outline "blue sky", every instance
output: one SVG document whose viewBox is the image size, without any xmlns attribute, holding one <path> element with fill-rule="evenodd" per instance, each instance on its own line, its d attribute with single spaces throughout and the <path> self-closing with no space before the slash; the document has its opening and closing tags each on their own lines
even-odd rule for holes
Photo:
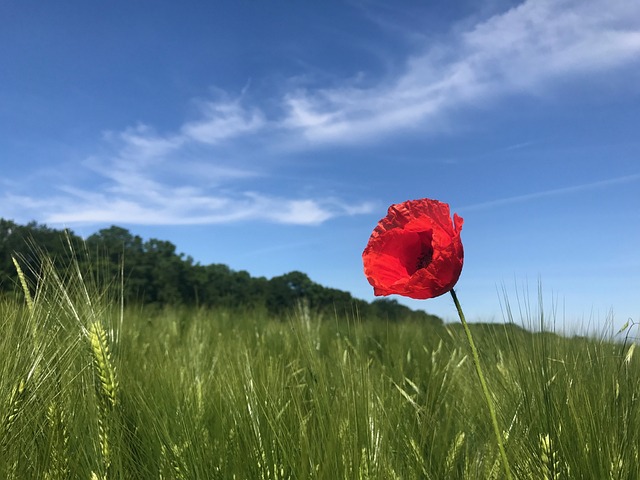
<svg viewBox="0 0 640 480">
<path fill-rule="evenodd" d="M 234 269 L 269 277 L 299 269 L 314 280 L 370 300 L 373 294 L 362 272 L 361 253 L 374 226 L 390 204 L 424 196 L 447 202 L 464 220 L 465 267 L 456 289 L 470 320 L 501 321 L 501 292 L 504 287 L 517 311 L 517 296 L 528 289 L 533 304 L 541 281 L 547 310 L 557 307 L 557 322 L 601 328 L 612 310 L 617 326 L 630 317 L 640 322 L 640 9 L 629 0 L 423 1 L 388 2 L 368 0 L 313 2 L 226 0 L 213 2 L 113 1 L 23 2 L 0 3 L 0 131 L 0 216 L 22 223 L 33 220 L 55 227 L 66 226 L 85 236 L 114 223 L 143 236 L 169 240 L 201 263 L 225 263 Z M 422 302 L 399 300 L 453 320 L 455 312 L 449 296 Z"/>
</svg>

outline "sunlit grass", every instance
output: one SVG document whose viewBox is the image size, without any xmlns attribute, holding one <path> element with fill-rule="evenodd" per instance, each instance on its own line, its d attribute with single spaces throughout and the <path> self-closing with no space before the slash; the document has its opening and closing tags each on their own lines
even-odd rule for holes
<svg viewBox="0 0 640 480">
<path fill-rule="evenodd" d="M 71 265 L 65 272 L 46 268 L 36 289 L 30 288 L 29 299 L 5 298 L 0 307 L 0 478 L 159 479 L 386 479 L 501 478 L 503 471 L 484 402 L 460 325 L 430 327 L 417 323 L 392 324 L 355 317 L 350 319 L 322 318 L 302 306 L 279 321 L 268 320 L 262 311 L 122 308 L 115 293 L 94 283 Z M 640 443 L 640 365 L 632 343 L 609 338 L 567 338 L 550 333 L 530 333 L 512 323 L 521 321 L 508 311 L 505 325 L 471 325 L 505 438 L 505 447 L 515 479 L 640 478 L 638 451 Z"/>
</svg>

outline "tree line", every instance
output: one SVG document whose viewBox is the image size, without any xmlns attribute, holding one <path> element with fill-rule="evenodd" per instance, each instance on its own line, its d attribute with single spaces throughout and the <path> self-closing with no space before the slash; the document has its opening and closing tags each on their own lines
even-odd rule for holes
<svg viewBox="0 0 640 480">
<path fill-rule="evenodd" d="M 304 302 L 312 311 L 342 317 L 355 315 L 363 319 L 382 319 L 391 321 L 416 320 L 437 324 L 443 323 L 439 317 L 401 305 L 394 299 L 379 299 L 369 302 L 355 298 L 348 292 L 323 286 L 312 281 L 305 273 L 294 271 L 270 279 L 252 276 L 246 271 L 235 271 L 224 264 L 201 265 L 191 257 L 176 251 L 176 246 L 169 241 L 154 239 L 145 240 L 118 225 L 102 229 L 83 240 L 70 230 L 57 230 L 35 222 L 20 225 L 10 220 L 0 219 L 0 293 L 15 292 L 19 278 L 11 257 L 18 258 L 25 273 L 35 278 L 40 270 L 44 252 L 61 269 L 73 258 L 88 277 L 111 281 L 122 277 L 121 293 L 126 303 L 163 306 L 170 305 L 185 305 L 250 309 L 263 308 L 271 315 L 280 317 Z"/>
</svg>

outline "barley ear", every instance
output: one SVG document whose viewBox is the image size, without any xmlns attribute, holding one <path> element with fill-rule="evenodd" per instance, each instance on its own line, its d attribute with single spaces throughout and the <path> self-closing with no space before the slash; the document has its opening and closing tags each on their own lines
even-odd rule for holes
<svg viewBox="0 0 640 480">
<path fill-rule="evenodd" d="M 50 458 L 50 464 L 44 476 L 44 480 L 50 480 L 70 477 L 69 464 L 69 433 L 67 427 L 68 418 L 60 404 L 52 400 L 47 411 L 47 421 L 51 433 L 52 443 Z"/>
<path fill-rule="evenodd" d="M 182 459 L 183 449 L 175 443 L 171 448 L 167 448 L 164 444 L 161 447 L 161 460 L 159 476 L 161 480 L 165 478 L 171 478 L 175 480 L 184 480 L 186 479 L 183 457 Z"/>
<path fill-rule="evenodd" d="M 18 417 L 22 409 L 27 392 L 25 380 L 21 380 L 12 390 L 7 414 L 4 419 L 3 424 L 3 437 L 0 443 L 3 451 L 8 440 Z"/>
<path fill-rule="evenodd" d="M 115 368 L 112 363 L 107 341 L 107 337 L 106 332 L 100 321 L 94 321 L 89 328 L 88 333 L 96 378 L 96 394 L 98 402 L 98 420 L 100 447 L 105 471 L 109 468 L 111 462 L 109 421 L 110 415 L 117 403 L 117 399 L 118 383 Z"/>
<path fill-rule="evenodd" d="M 445 466 L 447 471 L 447 475 L 452 475 L 454 471 L 455 463 L 459 455 L 460 450 L 463 445 L 465 438 L 465 432 L 459 432 L 456 437 L 453 444 L 450 448 L 446 458 Z"/>
<path fill-rule="evenodd" d="M 542 478 L 545 480 L 558 480 L 560 477 L 558 456 L 554 448 L 553 442 L 549 434 L 541 435 L 539 436 L 540 446 L 540 457 L 542 465 Z"/>
<path fill-rule="evenodd" d="M 26 277 L 20 265 L 14 256 L 11 256 L 12 260 L 17 272 L 25 297 L 27 304 L 28 309 L 30 313 L 33 313 L 34 308 L 34 304 L 33 299 L 26 280 Z"/>
</svg>

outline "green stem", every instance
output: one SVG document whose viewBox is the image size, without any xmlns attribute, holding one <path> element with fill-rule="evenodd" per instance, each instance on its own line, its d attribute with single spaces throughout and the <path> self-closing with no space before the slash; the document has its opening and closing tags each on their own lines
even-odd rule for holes
<svg viewBox="0 0 640 480">
<path fill-rule="evenodd" d="M 499 450 L 507 479 L 512 480 L 512 477 L 505 449 L 503 443 L 501 431 L 499 427 L 497 417 L 493 403 L 480 363 L 478 352 L 472 337 L 471 333 L 455 291 L 452 289 L 450 292 L 458 312 L 458 314 L 466 334 L 472 353 L 474 363 L 481 385 L 489 411 Z"/>
</svg>

